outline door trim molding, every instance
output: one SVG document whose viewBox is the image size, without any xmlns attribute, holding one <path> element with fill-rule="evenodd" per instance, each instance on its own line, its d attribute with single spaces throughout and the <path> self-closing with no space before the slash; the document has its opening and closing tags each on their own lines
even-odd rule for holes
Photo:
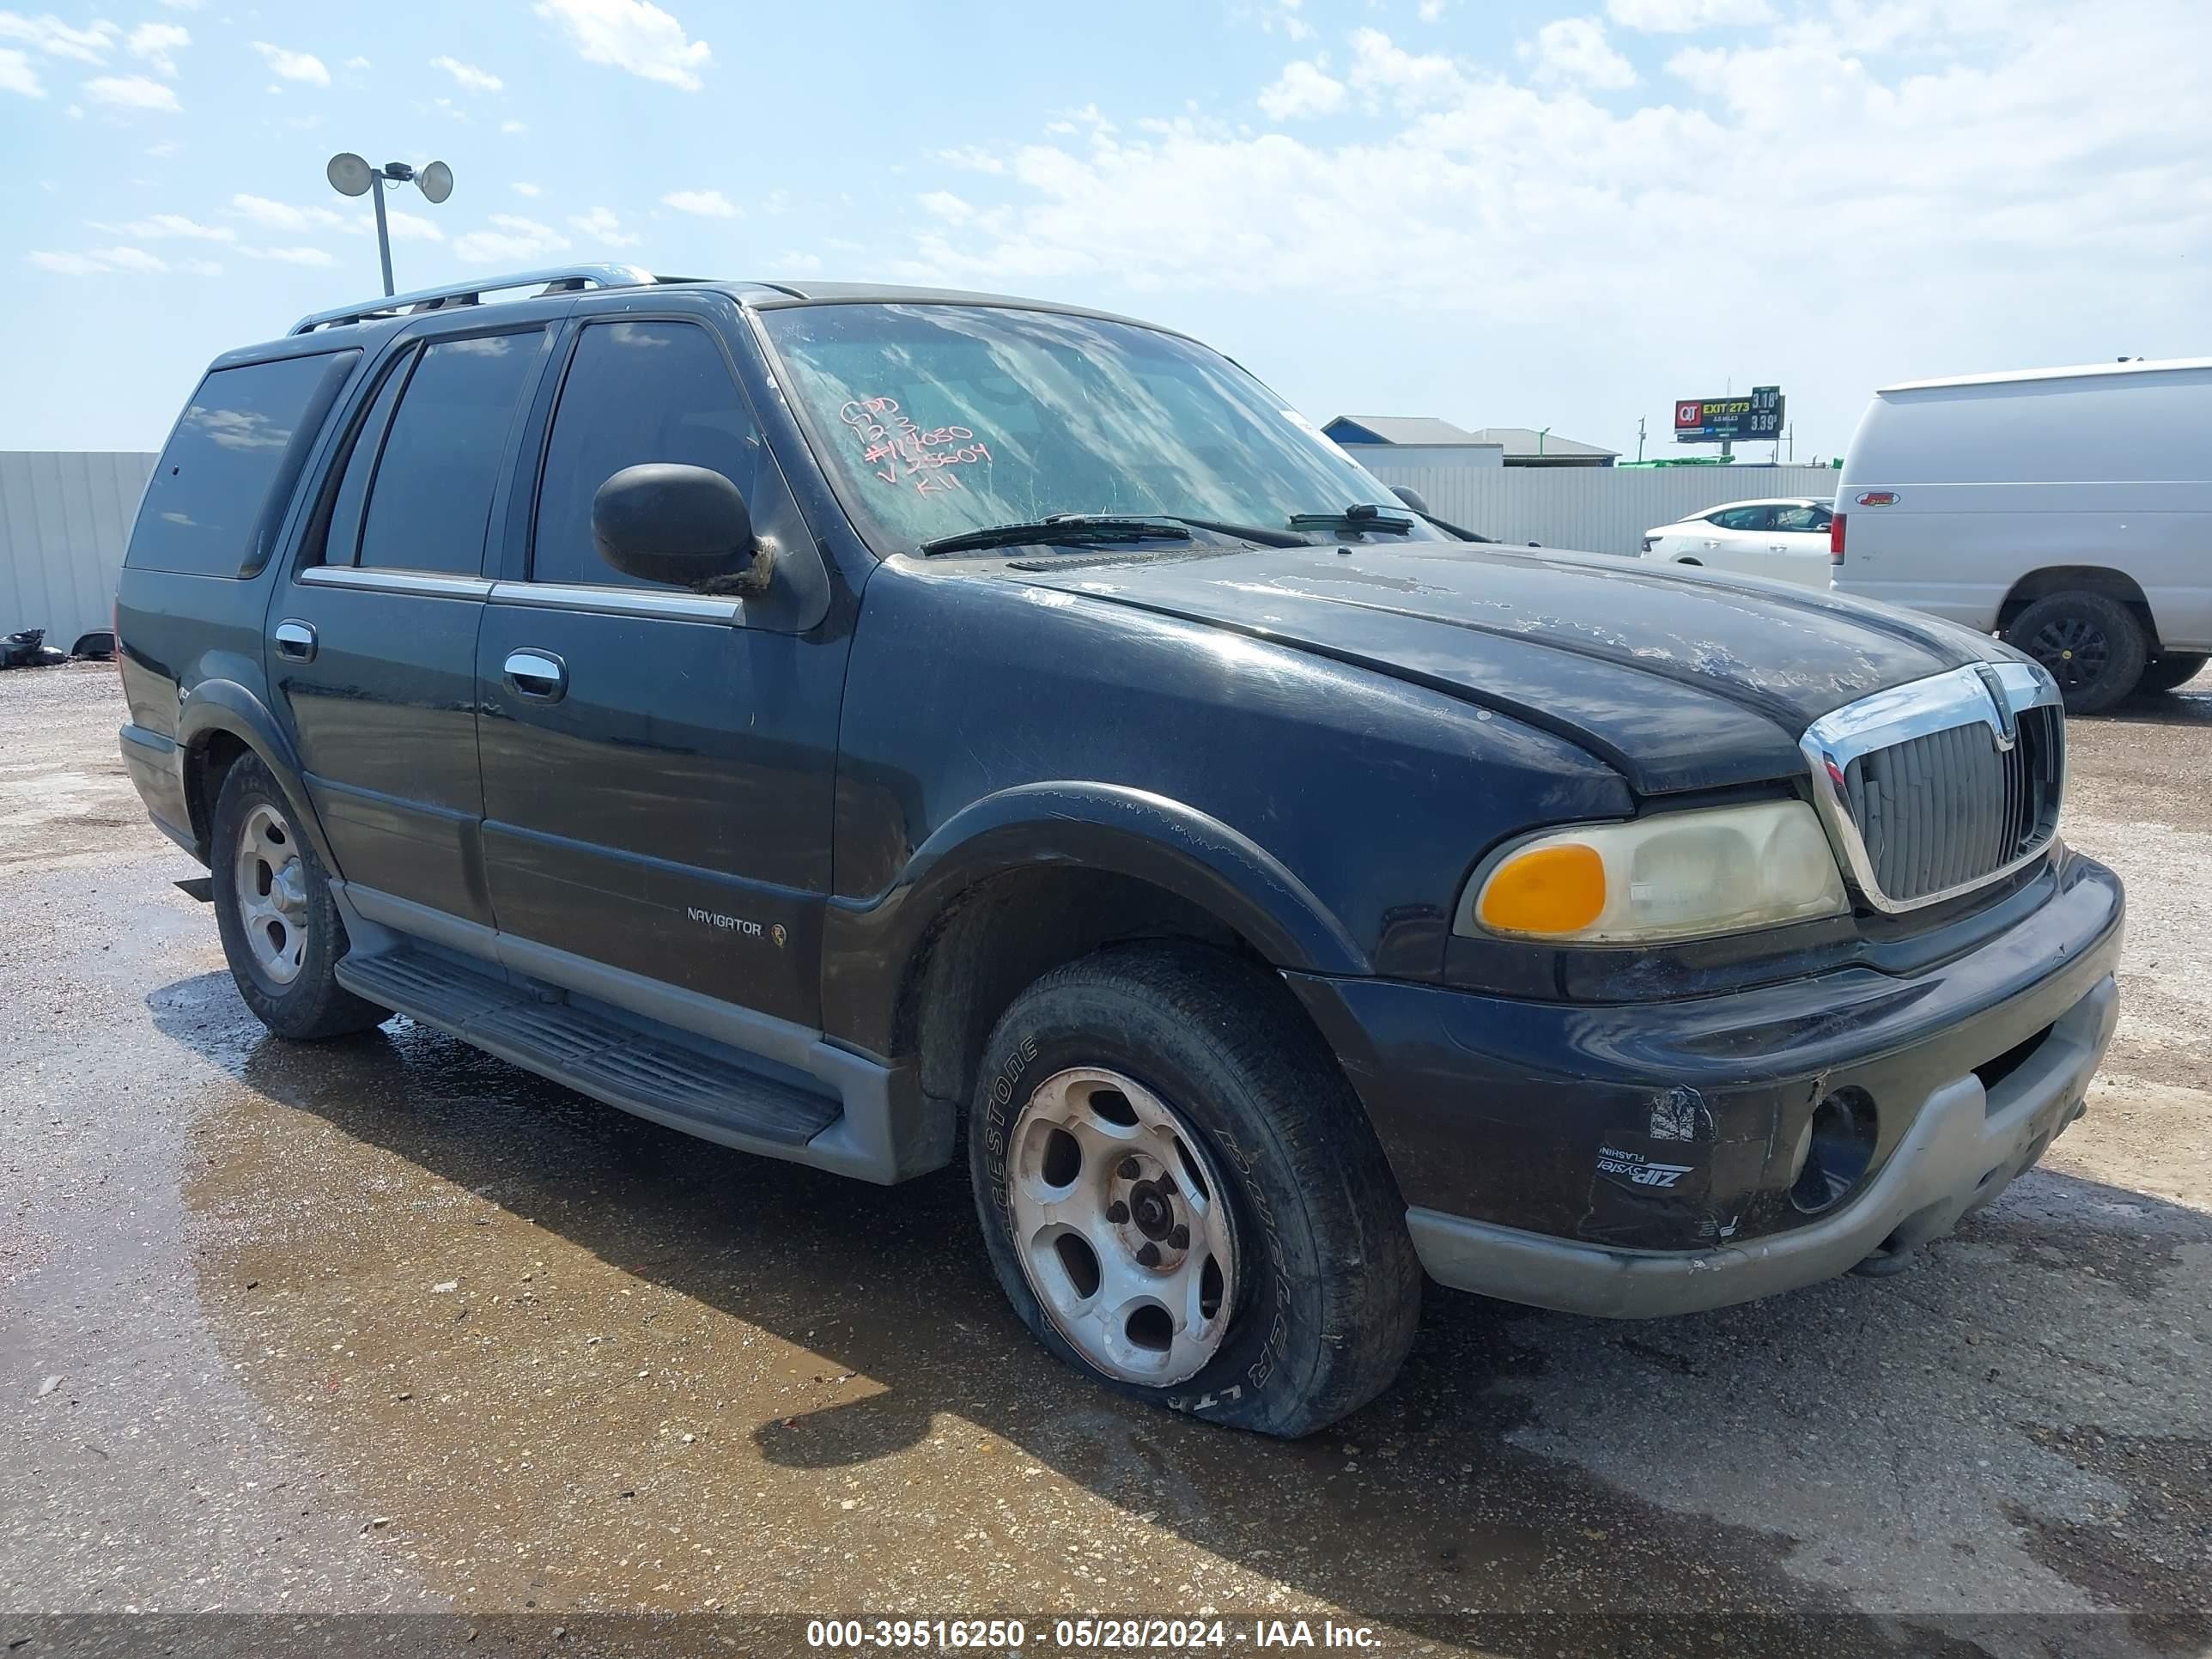
<svg viewBox="0 0 2212 1659">
<path fill-rule="evenodd" d="M 481 578 L 434 573 L 316 564 L 299 571 L 295 580 L 302 585 L 483 600 L 492 592 L 495 584 Z"/>
<path fill-rule="evenodd" d="M 489 599 L 493 603 L 532 608 L 617 615 L 649 619 L 737 623 L 744 618 L 744 601 L 734 598 L 667 591 L 591 585 L 502 580 L 489 585 Z"/>
</svg>

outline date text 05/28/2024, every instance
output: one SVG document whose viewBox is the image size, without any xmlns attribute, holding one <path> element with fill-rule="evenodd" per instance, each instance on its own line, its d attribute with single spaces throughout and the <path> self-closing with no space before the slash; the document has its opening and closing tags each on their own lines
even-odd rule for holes
<svg viewBox="0 0 2212 1659">
<path fill-rule="evenodd" d="M 830 1651 L 965 1650 L 991 1652 L 1167 1652 L 1246 1647 L 1262 1650 L 1322 1648 L 1373 1651 L 1379 1644 L 1371 1626 L 1301 1620 L 1261 1619 L 1240 1620 L 1202 1618 L 1059 1618 L 1047 1629 L 1035 1630 L 1020 1620 L 824 1619 L 809 1620 L 805 1631 L 808 1647 Z"/>
</svg>

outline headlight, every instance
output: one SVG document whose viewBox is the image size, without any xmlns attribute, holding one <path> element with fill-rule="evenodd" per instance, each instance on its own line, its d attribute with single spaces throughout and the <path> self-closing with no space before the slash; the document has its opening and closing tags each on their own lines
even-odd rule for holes
<svg viewBox="0 0 2212 1659">
<path fill-rule="evenodd" d="M 1849 905 L 1832 851 L 1811 807 L 1798 800 L 1660 813 L 1636 821 L 1593 824 L 1547 833 L 1514 847 L 1468 885 L 1454 929 L 1466 936 L 1486 933 L 1565 943 L 1638 942 L 1712 935 L 1844 913 Z"/>
</svg>

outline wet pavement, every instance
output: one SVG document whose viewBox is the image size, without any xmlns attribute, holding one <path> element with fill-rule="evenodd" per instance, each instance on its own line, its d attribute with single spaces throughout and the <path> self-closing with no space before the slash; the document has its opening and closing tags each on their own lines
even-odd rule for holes
<svg viewBox="0 0 2212 1659">
<path fill-rule="evenodd" d="M 312 1048 L 267 1038 L 223 970 L 210 911 L 170 884 L 199 871 L 147 825 L 113 752 L 121 704 L 106 670 L 0 674 L 0 1649 L 147 1651 L 230 1632 L 257 1650 L 331 1643 L 329 1626 L 213 1614 L 418 1614 L 344 1628 L 343 1649 L 404 1638 L 434 1651 L 804 1650 L 806 1616 L 1024 1618 L 1039 1652 L 1056 1616 L 1218 1617 L 1233 1650 L 1278 1619 L 1370 1627 L 1376 1651 L 2202 1653 L 2212 1638 L 2212 677 L 2198 692 L 2072 728 L 2075 788 L 2063 832 L 2129 878 L 2132 904 L 2120 1036 L 2083 1121 L 2029 1176 L 1910 1272 L 1668 1322 L 1624 1325 L 1529 1311 L 1434 1290 L 1406 1374 L 1373 1407 L 1302 1444 L 1272 1443 L 1141 1408 L 1087 1386 L 1033 1346 L 990 1283 L 963 1176 L 881 1190 L 738 1155 L 645 1125 L 408 1023 Z"/>
</svg>

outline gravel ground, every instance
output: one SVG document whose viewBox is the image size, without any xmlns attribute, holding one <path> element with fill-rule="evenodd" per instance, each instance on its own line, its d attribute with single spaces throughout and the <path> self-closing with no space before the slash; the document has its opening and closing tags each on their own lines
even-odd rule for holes
<svg viewBox="0 0 2212 1659">
<path fill-rule="evenodd" d="M 1229 1648 L 1257 1644 L 1255 1619 L 1367 1626 L 1377 1651 L 2203 1653 L 2212 1641 L 2212 684 L 2074 730 L 2069 839 L 2120 868 L 2132 890 L 2120 1034 L 2081 1122 L 2005 1198 L 1898 1278 L 1841 1280 L 1764 1304 L 1627 1326 L 1523 1310 L 1434 1290 L 1405 1376 L 1375 1407 L 1303 1444 L 1268 1443 L 1133 1407 L 1086 1387 L 1030 1343 L 987 1278 L 963 1180 L 951 1175 L 884 1192 L 733 1154 L 641 1124 L 398 1018 L 369 1036 L 309 1049 L 269 1040 L 234 994 L 208 911 L 171 884 L 200 872 L 147 824 L 114 751 L 121 708 L 111 672 L 76 667 L 0 675 L 0 1649 L 125 1652 L 216 1647 L 460 1651 L 804 1650 L 805 1614 L 1026 1618 L 1036 1652 L 1055 1614 L 1219 1616 Z M 400 1614 L 341 1628 L 266 1614 Z"/>
</svg>

